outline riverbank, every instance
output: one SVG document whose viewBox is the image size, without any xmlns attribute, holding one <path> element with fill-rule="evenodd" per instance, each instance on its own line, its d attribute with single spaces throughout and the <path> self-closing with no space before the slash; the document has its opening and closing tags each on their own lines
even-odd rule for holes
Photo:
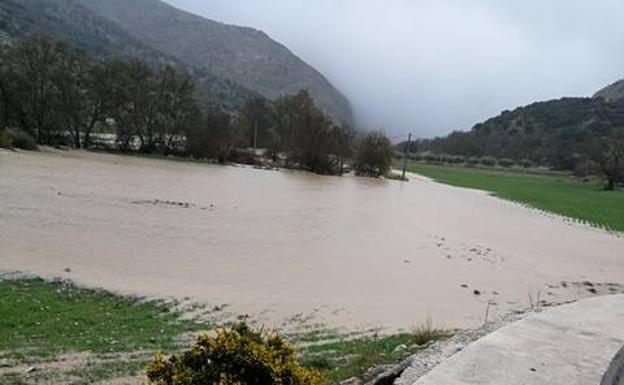
<svg viewBox="0 0 624 385">
<path fill-rule="evenodd" d="M 442 328 L 453 329 L 482 325 L 486 307 L 491 317 L 541 301 L 554 303 L 622 290 L 619 286 L 624 266 L 621 256 L 624 240 L 602 230 L 570 222 L 471 190 L 453 188 L 416 177 L 408 183 L 351 177 L 333 178 L 292 171 L 270 172 L 249 168 L 173 162 L 74 151 L 54 153 L 2 153 L 0 157 L 0 271 L 27 271 L 46 278 L 63 277 L 91 287 L 100 287 L 124 294 L 189 300 L 223 308 L 232 320 L 244 315 L 271 328 L 300 330 L 335 329 L 342 333 L 381 330 L 390 334 L 401 333 L 431 317 Z"/>
<path fill-rule="evenodd" d="M 525 204 L 538 209 L 568 217 L 577 221 L 619 232 L 624 232 L 624 219 L 620 213 L 624 212 L 624 191 L 605 191 L 603 182 L 595 179 L 582 179 L 554 172 L 534 172 L 523 170 L 480 168 L 410 162 L 408 168 L 412 172 L 429 177 L 439 182 L 459 187 L 478 189 L 490 192 L 498 197 Z"/>
<path fill-rule="evenodd" d="M 13 274 L 0 278 L 0 384 L 63 383 L 111 383 L 140 384 L 145 382 L 145 368 L 157 352 L 178 353 L 188 348 L 201 332 L 209 331 L 220 325 L 219 309 L 211 309 L 209 317 L 189 318 L 194 308 L 180 303 L 120 296 L 101 290 L 82 288 L 68 281 L 47 281 Z M 297 346 L 302 364 L 320 370 L 331 384 L 362 374 L 370 367 L 393 363 L 420 349 L 425 343 L 446 337 L 446 333 L 427 327 L 411 333 L 379 336 L 364 334 L 339 335 L 329 330 L 323 332 L 292 334 L 287 338 Z"/>
</svg>

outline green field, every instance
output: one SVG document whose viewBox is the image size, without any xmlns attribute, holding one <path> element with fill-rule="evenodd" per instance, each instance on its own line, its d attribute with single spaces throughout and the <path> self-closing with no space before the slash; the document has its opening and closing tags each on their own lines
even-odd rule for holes
<svg viewBox="0 0 624 385">
<path fill-rule="evenodd" d="M 18 280 L 0 280 L 0 359 L 5 360 L 5 367 L 0 369 L 0 384 L 22 383 L 20 377 L 10 373 L 11 366 L 30 366 L 37 368 L 29 378 L 36 382 L 50 383 L 70 381 L 78 383 L 88 383 L 99 380 L 134 375 L 141 372 L 154 353 L 161 350 L 176 351 L 180 349 L 180 336 L 184 333 L 208 329 L 211 325 L 189 321 L 182 321 L 179 314 L 172 311 L 162 301 L 142 302 L 133 298 L 118 296 L 104 291 L 83 289 L 66 282 L 47 282 L 40 279 L 22 279 Z M 67 364 L 64 370 L 41 370 L 40 366 L 59 360 L 64 355 L 77 354 L 89 354 L 89 358 Z"/>
<path fill-rule="evenodd" d="M 23 367 L 38 368 L 29 375 L 27 383 L 85 383 L 143 374 L 146 365 L 156 352 L 179 353 L 188 348 L 195 334 L 213 328 L 209 323 L 182 319 L 180 313 L 170 310 L 170 305 L 159 301 L 147 302 L 102 291 L 79 288 L 70 283 L 61 281 L 50 282 L 35 278 L 14 280 L 0 279 L 0 363 L 0 385 L 24 383 Z M 395 362 L 418 349 L 425 342 L 447 337 L 447 333 L 435 329 L 428 325 L 400 335 L 374 337 L 369 334 L 344 334 L 331 330 L 312 330 L 290 335 L 289 339 L 299 346 L 301 360 L 305 365 L 319 369 L 331 384 L 361 374 L 372 366 Z M 87 356 L 73 362 L 65 360 L 75 354 Z M 405 345 L 406 349 L 395 351 L 398 345 Z M 53 364 L 64 361 L 61 369 Z M 52 362 L 52 369 L 46 368 Z"/>
<path fill-rule="evenodd" d="M 462 167 L 411 162 L 408 166 L 408 170 L 431 178 L 439 182 L 455 186 L 478 189 L 491 192 L 498 197 L 525 204 L 536 208 L 579 220 L 597 226 L 624 233 L 624 191 L 605 191 L 603 184 L 598 181 L 585 182 L 567 175 L 555 173 L 526 172 L 522 170 L 506 170 Z"/>
</svg>

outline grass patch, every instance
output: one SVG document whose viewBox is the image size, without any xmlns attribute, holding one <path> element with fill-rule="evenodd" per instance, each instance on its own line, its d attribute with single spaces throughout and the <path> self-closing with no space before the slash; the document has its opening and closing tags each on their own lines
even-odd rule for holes
<svg viewBox="0 0 624 385">
<path fill-rule="evenodd" d="M 537 173 L 508 170 L 474 168 L 439 165 L 411 162 L 408 166 L 409 171 L 429 177 L 439 182 L 455 186 L 484 190 L 488 191 L 501 198 L 526 204 L 539 209 L 551 212 L 612 230 L 624 232 L 624 218 L 621 214 L 624 210 L 624 193 L 620 191 L 605 191 L 602 183 L 596 181 L 586 183 L 569 176 L 553 173 Z"/>
<path fill-rule="evenodd" d="M 67 373 L 71 377 L 79 378 L 81 382 L 88 384 L 118 378 L 132 377 L 143 374 L 147 365 L 150 361 L 146 360 L 134 360 L 132 361 L 126 361 L 99 363 L 88 364 L 84 366 L 73 369 Z"/>
<path fill-rule="evenodd" d="M 211 329 L 211 325 L 181 320 L 181 314 L 170 310 L 167 304 L 157 301 L 145 302 L 99 290 L 82 289 L 63 281 L 52 282 L 34 279 L 0 280 L 0 354 L 18 364 L 37 364 L 42 361 L 53 360 L 64 354 L 85 352 L 94 354 L 87 362 L 62 372 L 36 372 L 35 376 L 43 381 L 57 382 L 88 383 L 143 374 L 151 353 L 158 352 L 177 353 L 188 347 L 180 345 L 180 336 L 186 333 Z M 311 331 L 289 337 L 300 346 L 300 359 L 303 365 L 320 370 L 332 384 L 361 374 L 370 368 L 378 365 L 395 363 L 413 353 L 428 341 L 446 338 L 448 334 L 433 328 L 430 322 L 408 333 L 379 337 L 362 337 L 358 333 L 340 334 L 333 329 Z M 0 384 L 11 383 L 12 377 L 3 379 L 0 374 Z"/>
<path fill-rule="evenodd" d="M 0 351 L 15 359 L 26 360 L 33 358 L 50 358 L 64 353 L 79 352 L 101 353 L 170 350 L 176 350 L 178 336 L 185 332 L 198 330 L 209 326 L 190 322 L 184 322 L 179 319 L 179 314 L 171 312 L 165 304 L 156 302 L 140 303 L 135 299 L 117 296 L 104 291 L 81 289 L 64 282 L 46 282 L 40 279 L 25 279 L 21 280 L 0 280 Z"/>
<path fill-rule="evenodd" d="M 313 344 L 302 349 L 301 360 L 304 365 L 315 368 L 321 371 L 332 384 L 354 377 L 360 377 L 370 368 L 381 365 L 397 363 L 419 350 L 427 342 L 448 338 L 450 334 L 444 331 L 433 329 L 430 324 L 421 328 L 415 328 L 413 332 L 379 337 L 369 337 L 353 339 L 347 339 L 325 343 Z M 397 349 L 400 345 L 404 348 Z"/>
</svg>

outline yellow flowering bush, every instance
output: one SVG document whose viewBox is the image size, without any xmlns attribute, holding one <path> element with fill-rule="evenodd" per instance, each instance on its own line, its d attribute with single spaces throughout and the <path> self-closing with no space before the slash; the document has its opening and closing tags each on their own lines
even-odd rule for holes
<svg viewBox="0 0 624 385">
<path fill-rule="evenodd" d="M 175 355 L 167 358 L 160 353 L 147 368 L 147 375 L 151 385 L 319 385 L 323 383 L 321 375 L 317 372 L 304 367 L 297 361 L 294 347 L 279 336 L 252 330 L 247 324 L 241 323 L 229 328 L 220 328 L 213 334 L 203 333 L 192 348 L 180 356 Z"/>
</svg>

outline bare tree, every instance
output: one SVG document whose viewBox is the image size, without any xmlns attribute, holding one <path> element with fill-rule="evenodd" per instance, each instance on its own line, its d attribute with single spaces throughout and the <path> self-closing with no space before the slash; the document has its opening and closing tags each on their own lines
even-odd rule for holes
<svg viewBox="0 0 624 385">
<path fill-rule="evenodd" d="M 11 108 L 15 108 L 16 119 L 23 130 L 31 134 L 41 143 L 50 143 L 54 132 L 62 131 L 63 127 L 58 115 L 59 88 L 58 80 L 63 70 L 63 61 L 68 53 L 68 48 L 62 44 L 43 37 L 32 37 L 18 42 L 10 52 L 11 58 L 6 69 L 6 73 L 11 79 L 12 86 L 8 92 L 12 93 L 11 100 Z"/>
<path fill-rule="evenodd" d="M 586 153 L 590 159 L 598 164 L 607 183 L 605 189 L 614 191 L 617 181 L 624 177 L 624 128 L 618 128 L 613 130 L 607 135 L 597 138 L 592 139 L 585 147 Z"/>
<path fill-rule="evenodd" d="M 190 126 L 198 124 L 198 120 L 199 108 L 196 96 L 196 84 L 193 78 L 188 73 L 178 72 L 173 66 L 165 66 L 160 69 L 156 76 L 157 98 L 155 102 L 156 108 L 155 129 L 157 133 L 156 143 L 162 147 L 164 153 L 171 153 L 174 149 L 180 140 L 188 131 Z"/>
</svg>

